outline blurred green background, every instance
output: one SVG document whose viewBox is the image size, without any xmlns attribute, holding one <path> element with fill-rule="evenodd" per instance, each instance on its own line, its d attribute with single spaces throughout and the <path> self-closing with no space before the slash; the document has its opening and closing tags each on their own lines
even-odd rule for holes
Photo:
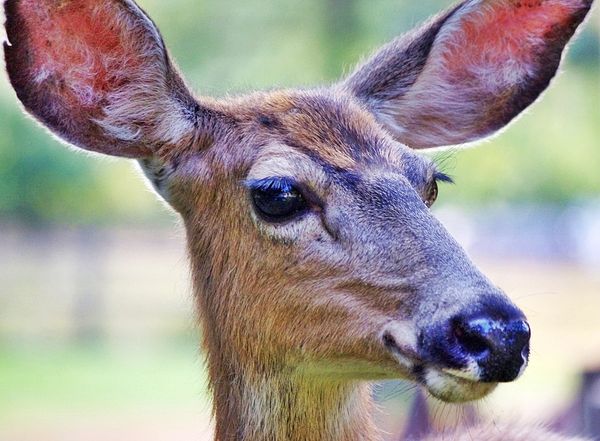
<svg viewBox="0 0 600 441">
<path fill-rule="evenodd" d="M 183 238 L 173 216 L 147 188 L 132 162 L 75 153 L 55 140 L 22 113 L 4 74 L 0 86 L 0 439 L 9 441 L 52 440 L 147 440 L 198 439 L 209 431 L 209 407 L 197 342 Z M 443 186 L 437 213 L 493 280 L 506 289 L 529 314 L 535 331 L 532 366 L 523 380 L 502 388 L 482 410 L 487 414 L 550 415 L 566 404 L 575 392 L 578 371 L 590 362 L 600 362 L 600 292 L 600 24 L 598 7 L 569 51 L 561 73 L 543 99 L 501 135 L 477 148 L 435 154 L 444 170 L 455 178 L 457 186 Z M 264 88 L 320 85 L 333 82 L 378 46 L 408 29 L 452 2 L 393 0 L 139 0 L 157 23 L 190 85 L 200 94 L 220 96 Z M 407 395 L 393 392 L 400 386 L 385 386 L 381 395 L 389 412 L 381 421 L 391 432 L 401 427 Z"/>
</svg>

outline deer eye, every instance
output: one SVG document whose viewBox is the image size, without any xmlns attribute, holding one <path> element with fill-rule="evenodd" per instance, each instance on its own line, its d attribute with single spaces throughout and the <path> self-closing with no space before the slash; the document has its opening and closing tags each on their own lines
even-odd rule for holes
<svg viewBox="0 0 600 441">
<path fill-rule="evenodd" d="M 427 207 L 431 207 L 437 199 L 438 195 L 438 182 L 453 184 L 454 183 L 453 179 L 449 176 L 441 172 L 437 171 L 433 174 L 433 179 L 430 185 L 428 186 L 426 196 L 424 200 Z"/>
<path fill-rule="evenodd" d="M 424 202 L 425 202 L 426 206 L 430 208 L 435 202 L 438 196 L 438 191 L 439 193 L 437 181 L 436 183 L 435 179 L 430 185 L 427 192 L 427 195 Z"/>
<path fill-rule="evenodd" d="M 310 207 L 300 191 L 292 180 L 288 178 L 267 178 L 259 180 L 253 180 L 246 183 L 250 191 L 252 201 L 256 214 L 262 219 L 267 222 L 274 223 L 279 223 L 291 220 L 304 214 Z"/>
</svg>

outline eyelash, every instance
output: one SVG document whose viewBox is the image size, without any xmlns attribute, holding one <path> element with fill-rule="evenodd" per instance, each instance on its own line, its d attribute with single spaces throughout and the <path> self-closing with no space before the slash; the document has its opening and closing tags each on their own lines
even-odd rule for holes
<svg viewBox="0 0 600 441">
<path fill-rule="evenodd" d="M 252 190 L 261 191 L 275 191 L 288 192 L 292 190 L 297 187 L 296 183 L 290 179 L 286 178 L 269 177 L 262 179 L 254 179 L 245 181 L 245 185 L 248 189 Z"/>
<path fill-rule="evenodd" d="M 440 183 L 440 182 L 444 183 L 455 184 L 454 179 L 450 176 L 442 172 L 436 171 L 433 175 L 433 179 L 436 183 Z"/>
</svg>

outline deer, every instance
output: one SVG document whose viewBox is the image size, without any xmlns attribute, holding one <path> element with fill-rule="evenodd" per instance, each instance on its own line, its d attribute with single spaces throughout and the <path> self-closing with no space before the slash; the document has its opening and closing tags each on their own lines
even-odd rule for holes
<svg viewBox="0 0 600 441">
<path fill-rule="evenodd" d="M 373 420 L 372 382 L 398 378 L 414 382 L 443 402 L 460 403 L 484 398 L 500 384 L 518 379 L 528 365 L 530 328 L 523 312 L 475 266 L 430 210 L 438 195 L 438 183 L 451 180 L 422 150 L 473 143 L 499 132 L 539 98 L 556 75 L 565 49 L 590 10 L 593 0 L 464 0 L 382 47 L 339 82 L 315 88 L 274 90 L 224 98 L 197 97 L 184 82 L 155 24 L 133 0 L 5 0 L 5 66 L 11 83 L 26 112 L 66 143 L 90 152 L 136 160 L 156 193 L 181 217 L 185 230 L 195 299 L 212 396 L 216 441 L 375 441 L 383 438 Z M 485 425 L 453 439 L 504 440 L 563 440 L 538 428 Z"/>
</svg>

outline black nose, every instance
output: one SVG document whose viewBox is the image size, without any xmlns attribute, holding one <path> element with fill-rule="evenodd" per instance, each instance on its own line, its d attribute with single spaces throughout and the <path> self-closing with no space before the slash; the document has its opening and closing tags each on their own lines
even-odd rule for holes
<svg viewBox="0 0 600 441">
<path fill-rule="evenodd" d="M 470 361 L 474 361 L 479 365 L 481 372 L 481 381 L 494 382 L 508 382 L 517 378 L 523 366 L 527 361 L 529 353 L 530 327 L 523 317 L 494 317 L 480 313 L 466 316 L 458 316 L 451 320 L 451 327 L 453 336 L 448 343 L 457 345 L 455 349 Z"/>
<path fill-rule="evenodd" d="M 426 361 L 439 366 L 461 371 L 474 380 L 491 383 L 512 381 L 518 377 L 527 362 L 529 355 L 530 328 L 522 312 L 502 296 L 489 296 L 484 298 L 477 304 L 467 307 L 467 312 L 461 312 L 427 327 L 419 336 L 419 345 L 422 356 Z"/>
</svg>

